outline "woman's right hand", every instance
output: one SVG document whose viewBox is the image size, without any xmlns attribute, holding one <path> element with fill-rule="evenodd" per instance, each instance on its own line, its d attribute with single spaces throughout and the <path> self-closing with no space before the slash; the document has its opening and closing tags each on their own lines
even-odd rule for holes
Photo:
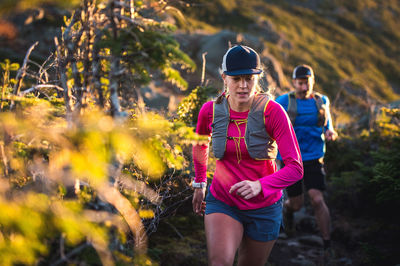
<svg viewBox="0 0 400 266">
<path fill-rule="evenodd" d="M 198 215 L 203 216 L 205 212 L 206 203 L 204 200 L 205 196 L 206 188 L 195 188 L 194 190 L 192 203 L 193 207 L 193 211 Z"/>
</svg>

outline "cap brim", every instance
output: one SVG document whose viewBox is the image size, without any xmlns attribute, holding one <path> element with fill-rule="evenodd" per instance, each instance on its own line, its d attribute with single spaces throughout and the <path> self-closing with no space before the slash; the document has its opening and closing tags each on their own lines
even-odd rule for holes
<svg viewBox="0 0 400 266">
<path fill-rule="evenodd" d="M 297 76 L 293 79 L 305 79 L 311 77 L 311 75 L 303 75 L 299 76 Z"/>
<path fill-rule="evenodd" d="M 224 70 L 224 74 L 231 76 L 244 75 L 262 74 L 262 70 L 260 69 L 243 69 L 241 70 L 225 71 Z"/>
</svg>

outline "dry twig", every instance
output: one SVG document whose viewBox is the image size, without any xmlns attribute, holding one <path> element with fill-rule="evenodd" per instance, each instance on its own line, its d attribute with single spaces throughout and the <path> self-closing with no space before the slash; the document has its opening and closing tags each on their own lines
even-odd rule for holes
<svg viewBox="0 0 400 266">
<path fill-rule="evenodd" d="M 16 77 L 16 82 L 13 89 L 13 93 L 14 95 L 18 95 L 22 84 L 23 79 L 26 73 L 27 65 L 29 57 L 34 48 L 36 47 L 39 42 L 37 41 L 29 48 L 24 59 L 22 67 L 18 70 Z M 14 101 L 12 101 L 10 106 L 10 110 L 12 110 L 15 108 L 15 104 Z"/>
</svg>

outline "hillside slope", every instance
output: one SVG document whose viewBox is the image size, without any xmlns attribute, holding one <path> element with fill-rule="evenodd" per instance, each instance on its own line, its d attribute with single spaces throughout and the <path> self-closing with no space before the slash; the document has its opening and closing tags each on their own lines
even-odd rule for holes
<svg viewBox="0 0 400 266">
<path fill-rule="evenodd" d="M 179 30 L 176 36 L 181 43 L 182 47 L 198 64 L 197 73 L 186 75 L 192 89 L 200 82 L 202 53 L 207 52 L 207 76 L 217 88 L 221 87 L 218 69 L 223 54 L 228 46 L 228 42 L 249 44 L 259 51 L 267 70 L 266 85 L 275 88 L 276 95 L 289 91 L 291 73 L 294 66 L 303 63 L 309 64 L 315 69 L 317 83 L 316 90 L 326 93 L 332 101 L 334 123 L 340 127 L 346 127 L 356 121 L 367 121 L 366 115 L 380 105 L 400 100 L 400 34 L 395 27 L 400 24 L 400 2 L 393 0 L 358 0 L 352 1 L 336 0 L 192 0 L 190 1 L 168 1 L 179 10 L 171 21 L 178 25 Z M 29 9 L 24 12 L 7 12 L 3 3 L 0 7 L 0 60 L 8 59 L 21 62 L 29 46 L 39 39 L 39 46 L 32 55 L 32 59 L 39 62 L 45 60 L 54 49 L 54 35 L 60 35 L 60 27 L 63 23 L 62 17 L 68 13 L 64 8 L 55 6 L 44 8 Z M 172 100 L 158 91 L 167 90 L 161 84 L 154 93 L 162 95 L 165 99 L 164 107 Z M 147 87 L 144 91 L 152 90 Z"/>
<path fill-rule="evenodd" d="M 332 1 L 320 1 L 312 0 L 294 1 L 288 0 L 282 1 L 243 0 L 215 1 L 197 0 L 184 7 L 177 5 L 185 15 L 187 19 L 177 18 L 180 28 L 188 33 L 199 32 L 210 35 L 228 29 L 239 34 L 250 34 L 259 39 L 263 46 L 262 50 L 266 50 L 279 62 L 287 80 L 290 80 L 291 72 L 294 66 L 301 63 L 310 64 L 315 69 L 317 82 L 316 89 L 331 97 L 336 123 L 344 125 L 352 121 L 357 120 L 374 106 L 398 100 L 400 91 L 400 68 L 397 63 L 400 59 L 400 34 L 395 29 L 395 25 L 400 25 L 399 13 L 400 5 L 398 1 L 365 0 L 351 1 L 338 0 Z M 276 92 L 289 90 L 284 86 Z"/>
</svg>

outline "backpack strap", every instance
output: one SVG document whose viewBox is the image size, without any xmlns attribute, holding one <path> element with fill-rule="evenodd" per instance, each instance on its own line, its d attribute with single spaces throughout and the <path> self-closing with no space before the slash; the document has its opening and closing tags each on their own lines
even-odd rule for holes
<svg viewBox="0 0 400 266">
<path fill-rule="evenodd" d="M 328 119 L 328 112 L 326 109 L 326 105 L 323 101 L 322 96 L 323 95 L 317 92 L 315 92 L 314 91 L 313 96 L 315 99 L 318 111 L 318 121 L 317 125 L 321 127 L 323 127 L 327 125 Z"/>
<path fill-rule="evenodd" d="M 224 155 L 226 148 L 227 133 L 229 121 L 229 109 L 228 102 L 225 96 L 222 99 L 221 103 L 217 103 L 214 100 L 213 107 L 213 111 L 212 134 L 212 147 L 214 155 L 218 159 L 222 159 Z"/>
<path fill-rule="evenodd" d="M 297 107 L 296 96 L 294 91 L 288 93 L 288 103 L 287 112 L 290 119 L 292 123 L 293 126 L 294 124 L 296 119 L 297 113 Z"/>
<path fill-rule="evenodd" d="M 277 145 L 274 139 L 273 140 L 266 130 L 265 123 L 265 111 L 268 105 L 270 98 L 268 94 L 262 93 L 257 93 L 254 98 L 254 100 L 250 109 L 248 116 L 245 135 L 245 143 L 249 154 L 253 159 L 258 160 L 268 160 L 275 159 L 277 155 Z"/>
</svg>

